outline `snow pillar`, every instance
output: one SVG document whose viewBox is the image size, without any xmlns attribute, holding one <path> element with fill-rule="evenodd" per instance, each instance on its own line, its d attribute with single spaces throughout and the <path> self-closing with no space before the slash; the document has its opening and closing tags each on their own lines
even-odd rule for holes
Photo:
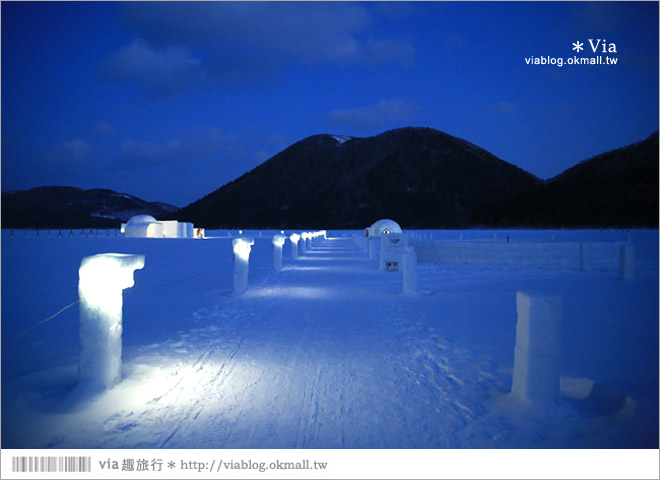
<svg viewBox="0 0 660 480">
<path fill-rule="evenodd" d="M 417 255 L 413 247 L 408 247 L 403 255 L 403 294 L 411 294 L 416 292 L 417 282 Z"/>
<path fill-rule="evenodd" d="M 377 238 L 371 237 L 368 238 L 369 244 L 369 259 L 375 259 L 376 257 L 376 244 Z"/>
<path fill-rule="evenodd" d="M 247 290 L 249 265 L 249 257 L 254 240 L 250 238 L 243 237 L 233 239 L 232 242 L 234 257 L 234 293 L 241 293 Z"/>
<path fill-rule="evenodd" d="M 634 280 L 635 276 L 635 268 L 634 264 L 635 258 L 635 248 L 630 245 L 625 245 L 620 247 L 620 256 L 619 261 L 620 279 L 628 281 Z"/>
<path fill-rule="evenodd" d="M 144 268 L 145 256 L 107 253 L 84 257 L 79 268 L 79 297 L 80 305 L 79 332 L 80 350 L 78 370 L 79 374 L 79 383 L 90 383 L 103 388 L 110 388 L 121 380 L 122 334 L 122 311 L 123 301 L 122 290 L 134 286 L 133 271 Z"/>
<path fill-rule="evenodd" d="M 275 271 L 280 271 L 282 268 L 282 249 L 285 242 L 286 237 L 283 235 L 274 235 L 272 240 L 273 248 L 273 253 L 274 267 Z"/>
<path fill-rule="evenodd" d="M 301 246 L 301 253 L 305 254 L 307 250 L 307 242 L 308 234 L 307 232 L 303 232 L 301 235 L 301 240 L 302 240 L 300 244 Z"/>
<path fill-rule="evenodd" d="M 548 400 L 557 401 L 560 397 L 560 346 L 561 298 L 554 296 L 549 296 L 518 291 L 516 296 L 518 317 L 516 329 L 516 343 L 514 353 L 514 360 L 512 393 L 527 400 Z"/>
<path fill-rule="evenodd" d="M 291 242 L 291 255 L 293 259 L 297 259 L 298 257 L 298 243 L 300 239 L 301 238 L 299 234 L 294 233 L 289 236 L 289 238 Z"/>
<path fill-rule="evenodd" d="M 580 242 L 580 269 L 583 271 L 591 271 L 591 249 L 589 243 Z"/>
</svg>

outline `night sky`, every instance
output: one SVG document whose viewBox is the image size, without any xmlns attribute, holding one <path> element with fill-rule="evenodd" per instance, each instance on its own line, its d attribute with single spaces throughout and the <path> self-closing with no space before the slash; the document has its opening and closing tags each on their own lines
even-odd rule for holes
<svg viewBox="0 0 660 480">
<path fill-rule="evenodd" d="M 364 137 L 403 126 L 427 126 L 461 137 L 540 177 L 549 178 L 588 157 L 644 139 L 658 128 L 658 2 L 573 2 L 282 3 L 2 2 L 2 178 L 2 191 L 49 185 L 107 188 L 183 207 L 253 168 L 296 141 L 319 132 Z M 530 58 L 574 58 L 616 57 L 617 65 L 527 65 Z M 600 41 L 594 54 L 589 41 Z"/>
</svg>

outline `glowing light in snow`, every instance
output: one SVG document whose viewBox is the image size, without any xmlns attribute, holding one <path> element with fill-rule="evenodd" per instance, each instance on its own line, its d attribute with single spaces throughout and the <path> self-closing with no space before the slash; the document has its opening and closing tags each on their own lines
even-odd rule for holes
<svg viewBox="0 0 660 480">
<path fill-rule="evenodd" d="M 273 245 L 276 245 L 280 246 L 284 245 L 286 238 L 285 236 L 281 235 L 274 235 L 272 241 Z"/>
<path fill-rule="evenodd" d="M 294 298 L 317 299 L 327 299 L 332 298 L 335 293 L 332 288 L 322 287 L 289 287 L 285 288 L 273 287 L 268 288 L 258 288 L 249 290 L 245 295 L 248 298 L 253 296 L 259 298 L 271 297 L 280 298 Z"/>
<path fill-rule="evenodd" d="M 233 251 L 235 255 L 235 258 L 247 262 L 249 258 L 251 250 L 251 245 L 254 245 L 254 240 L 250 239 L 241 238 L 233 239 Z"/>
</svg>

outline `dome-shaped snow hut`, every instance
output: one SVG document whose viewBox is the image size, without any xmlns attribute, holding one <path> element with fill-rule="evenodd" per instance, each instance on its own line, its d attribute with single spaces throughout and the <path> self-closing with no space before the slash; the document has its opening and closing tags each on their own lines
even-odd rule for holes
<svg viewBox="0 0 660 480">
<path fill-rule="evenodd" d="M 125 228 L 124 237 L 143 238 L 162 238 L 164 233 L 163 230 L 163 224 L 150 215 L 137 215 L 128 220 Z"/>
<path fill-rule="evenodd" d="M 368 237 L 374 237 L 379 238 L 383 234 L 398 233 L 402 233 L 402 229 L 398 223 L 392 220 L 388 219 L 382 219 L 372 224 L 368 229 Z"/>
</svg>

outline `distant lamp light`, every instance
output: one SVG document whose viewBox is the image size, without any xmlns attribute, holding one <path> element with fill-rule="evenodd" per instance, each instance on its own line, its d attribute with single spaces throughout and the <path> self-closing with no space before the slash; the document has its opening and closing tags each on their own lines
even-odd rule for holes
<svg viewBox="0 0 660 480">
<path fill-rule="evenodd" d="M 80 325 L 79 330 L 80 341 L 79 380 L 81 384 L 91 384 L 103 388 L 110 388 L 121 380 L 122 332 L 122 309 L 123 303 L 122 290 L 134 286 L 133 274 L 135 270 L 142 269 L 145 263 L 145 255 L 132 255 L 108 253 L 89 256 L 82 259 L 79 271 Z"/>
</svg>

